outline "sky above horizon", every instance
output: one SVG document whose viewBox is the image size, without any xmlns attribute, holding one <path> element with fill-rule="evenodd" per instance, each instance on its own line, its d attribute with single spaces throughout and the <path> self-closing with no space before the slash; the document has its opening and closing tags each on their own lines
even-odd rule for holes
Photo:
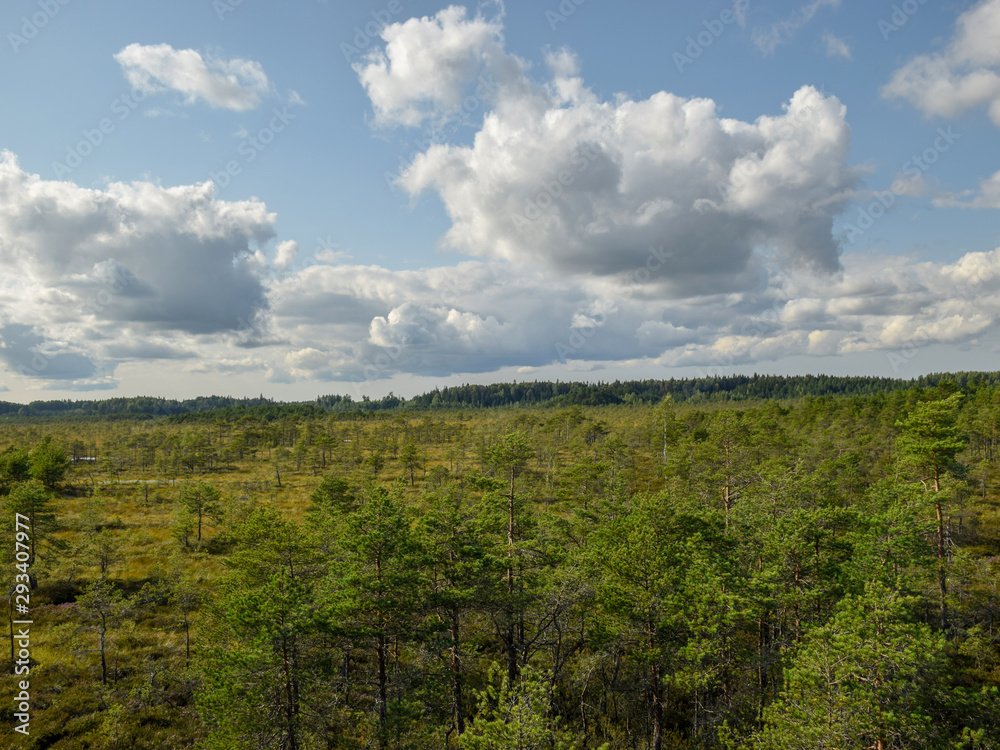
<svg viewBox="0 0 1000 750">
<path fill-rule="evenodd" d="M 0 17 L 0 401 L 127 396 L 258 395 L 293 401 L 325 394 L 408 395 L 463 382 L 699 377 L 733 373 L 872 375 L 910 378 L 929 372 L 998 369 L 1000 301 L 1000 0 L 897 1 L 793 0 L 610 4 L 591 0 L 506 0 L 452 5 L 414 0 L 363 2 L 211 0 L 82 3 L 78 0 L 9 0 Z"/>
</svg>

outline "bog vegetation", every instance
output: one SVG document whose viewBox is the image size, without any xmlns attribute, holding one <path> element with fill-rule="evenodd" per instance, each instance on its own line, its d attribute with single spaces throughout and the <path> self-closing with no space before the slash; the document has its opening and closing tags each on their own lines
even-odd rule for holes
<svg viewBox="0 0 1000 750">
<path fill-rule="evenodd" d="M 31 524 L 32 716 L 30 737 L 16 735 L 8 707 L 0 719 L 5 748 L 181 748 L 306 750 L 362 748 L 599 749 L 1000 748 L 1000 386 L 992 375 L 921 382 L 770 379 L 771 400 L 760 380 L 699 386 L 528 384 L 437 391 L 421 401 L 352 404 L 335 396 L 301 405 L 207 399 L 188 407 L 153 399 L 112 404 L 8 405 L 0 429 L 0 501 L 6 530 L 2 559 L 10 620 L 14 619 L 13 513 L 27 515 Z M 5 667 L 1 691 L 9 708 L 16 692 L 11 669 Z"/>
</svg>

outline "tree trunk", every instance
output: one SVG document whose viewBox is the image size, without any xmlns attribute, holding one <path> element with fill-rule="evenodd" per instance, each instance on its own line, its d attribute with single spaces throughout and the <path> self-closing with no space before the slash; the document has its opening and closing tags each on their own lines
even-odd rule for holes
<svg viewBox="0 0 1000 750">
<path fill-rule="evenodd" d="M 939 501 L 935 498 L 935 506 L 937 521 L 937 546 L 940 607 L 940 626 L 942 630 L 947 630 L 947 582 L 945 564 L 946 551 L 943 515 L 943 509 Z"/>
<path fill-rule="evenodd" d="M 285 691 L 286 695 L 285 708 L 288 735 L 287 742 L 284 746 L 287 750 L 297 750 L 298 746 L 295 731 L 298 708 L 297 703 L 297 683 L 294 666 L 294 653 L 289 652 L 294 650 L 294 645 L 290 647 L 286 639 L 282 639 L 282 663 L 285 680 Z"/>
<path fill-rule="evenodd" d="M 376 638 L 376 644 L 378 679 L 378 699 L 379 733 L 378 746 L 380 750 L 384 750 L 386 743 L 387 715 L 387 665 L 386 642 L 384 633 L 380 631 Z"/>
<path fill-rule="evenodd" d="M 654 661 L 651 667 L 651 681 L 650 685 L 652 701 L 652 710 L 654 730 L 653 743 L 653 750 L 662 750 L 663 728 L 663 712 L 659 670 L 654 657 Z M 655 654 L 655 635 L 653 622 L 649 619 L 647 627 L 650 651 Z"/>
<path fill-rule="evenodd" d="M 943 514 L 943 507 L 940 500 L 940 469 L 935 466 L 934 475 L 935 507 L 937 526 L 937 546 L 940 607 L 940 626 L 943 631 L 947 629 L 947 606 L 946 547 L 945 530 Z"/>
<path fill-rule="evenodd" d="M 386 745 L 387 725 L 387 666 L 386 637 L 384 629 L 384 617 L 380 606 L 378 613 L 379 630 L 376 636 L 377 675 L 378 683 L 378 713 L 379 717 L 378 738 L 378 744 L 379 750 L 384 750 Z M 376 578 L 381 592 L 382 575 L 381 557 L 376 557 Z M 381 599 L 381 593 L 378 598 Z"/>
<path fill-rule="evenodd" d="M 732 501 L 730 491 L 730 486 L 727 479 L 727 483 L 723 489 L 723 496 L 725 516 L 725 525 L 726 529 L 730 529 L 730 514 Z"/>
<path fill-rule="evenodd" d="M 515 496 L 514 491 L 515 473 L 513 467 L 510 472 L 510 491 L 508 497 L 508 532 L 507 536 L 508 546 L 507 588 L 508 600 L 507 646 L 508 650 L 508 676 L 510 685 L 514 685 L 518 675 L 517 640 L 515 633 L 514 608 L 513 596 L 514 590 L 514 578 L 513 574 L 514 556 L 514 528 Z"/>
<path fill-rule="evenodd" d="M 102 626 L 100 633 L 100 647 L 101 659 L 102 681 L 102 685 L 107 685 L 107 667 L 105 645 L 105 641 L 106 627 Z"/>
<path fill-rule="evenodd" d="M 451 661 L 453 698 L 456 727 L 459 737 L 465 732 L 465 721 L 463 708 L 461 662 L 459 651 L 459 616 L 457 610 L 453 610 L 451 628 L 452 648 Z"/>
</svg>

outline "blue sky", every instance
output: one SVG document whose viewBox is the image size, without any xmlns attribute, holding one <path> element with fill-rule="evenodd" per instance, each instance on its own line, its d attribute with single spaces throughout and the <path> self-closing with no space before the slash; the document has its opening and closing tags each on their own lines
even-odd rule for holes
<svg viewBox="0 0 1000 750">
<path fill-rule="evenodd" d="M 406 0 L 354 3 L 205 0 L 84 3 L 77 0 L 12 0 L 0 14 L 0 193 L 0 400 L 148 394 L 182 397 L 211 393 L 302 399 L 323 393 L 412 394 L 443 384 L 502 380 L 690 377 L 733 372 L 870 374 L 910 377 L 931 371 L 996 368 L 1000 311 L 1000 0 L 876 2 L 779 0 L 673 4 L 515 1 L 454 5 Z"/>
</svg>

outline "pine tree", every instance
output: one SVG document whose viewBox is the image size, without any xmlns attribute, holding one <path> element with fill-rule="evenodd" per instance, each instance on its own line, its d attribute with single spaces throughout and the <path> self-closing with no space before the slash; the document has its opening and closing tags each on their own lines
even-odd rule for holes
<svg viewBox="0 0 1000 750">
<path fill-rule="evenodd" d="M 60 549 L 66 545 L 55 537 L 55 532 L 60 529 L 51 505 L 51 494 L 41 481 L 34 479 L 15 483 L 2 506 L 9 515 L 18 514 L 27 518 L 28 532 L 28 573 L 32 590 L 37 587 L 37 570 L 38 552 L 41 547 L 46 546 L 50 549 Z"/>
<path fill-rule="evenodd" d="M 500 577 L 503 571 L 503 562 L 490 554 L 487 532 L 484 527 L 482 509 L 468 506 L 457 491 L 442 495 L 432 494 L 425 498 L 429 507 L 420 524 L 428 553 L 428 562 L 436 572 L 430 583 L 429 604 L 438 613 L 447 632 L 449 641 L 448 657 L 451 682 L 452 728 L 460 738 L 465 731 L 468 712 L 465 690 L 467 668 L 464 663 L 463 624 L 474 612 L 491 610 L 491 580 Z"/>
<path fill-rule="evenodd" d="M 948 624 L 947 595 L 947 570 L 948 542 L 945 513 L 947 494 L 942 487 L 942 480 L 948 475 L 961 474 L 964 468 L 956 460 L 965 443 L 957 428 L 957 410 L 964 395 L 957 392 L 946 399 L 920 403 L 897 426 L 902 430 L 896 446 L 902 465 L 914 470 L 916 478 L 931 495 L 937 523 L 937 549 L 940 628 L 945 630 Z"/>
<path fill-rule="evenodd" d="M 394 668 L 398 665 L 399 648 L 411 640 L 415 621 L 419 611 L 422 573 L 420 565 L 420 550 L 407 514 L 397 494 L 373 485 L 367 491 L 367 501 L 346 519 L 342 536 L 339 540 L 339 560 L 332 566 L 325 584 L 329 615 L 335 631 L 345 634 L 353 641 L 370 644 L 375 665 L 373 680 L 375 686 L 374 705 L 377 745 L 382 750 L 388 746 L 393 725 L 404 707 L 399 697 L 390 702 Z"/>
<path fill-rule="evenodd" d="M 207 603 L 204 628 L 208 636 L 198 661 L 205 685 L 197 697 L 201 713 L 211 730 L 205 747 L 232 750 L 266 747 L 282 750 L 300 750 L 313 746 L 327 719 L 317 704 L 323 691 L 309 687 L 322 677 L 323 658 L 317 641 L 322 619 L 315 590 L 319 569 L 315 552 L 303 530 L 270 509 L 258 509 L 236 530 L 237 550 L 229 562 L 231 573 L 217 588 L 217 595 Z"/>
<path fill-rule="evenodd" d="M 53 441 L 50 436 L 46 436 L 29 454 L 31 477 L 41 482 L 49 489 L 53 489 L 63 480 L 70 465 L 70 461 L 62 447 Z"/>
<path fill-rule="evenodd" d="M 765 712 L 766 726 L 759 738 L 759 747 L 769 750 L 803 750 L 826 747 L 860 750 L 916 747 L 927 748 L 948 747 L 933 714 L 943 714 L 946 705 L 939 691 L 945 680 L 945 637 L 914 621 L 908 610 L 914 603 L 877 584 L 869 586 L 862 596 L 845 596 L 830 623 L 812 629 L 795 652 L 780 699 Z"/>
<path fill-rule="evenodd" d="M 507 651 L 508 681 L 514 684 L 519 669 L 518 654 L 522 650 L 524 629 L 522 608 L 517 605 L 517 590 L 519 585 L 516 580 L 519 565 L 518 556 L 518 528 L 517 519 L 521 509 L 519 499 L 516 494 L 516 479 L 534 453 L 525 435 L 519 432 L 512 432 L 502 436 L 490 446 L 487 456 L 490 465 L 507 476 L 508 492 L 506 496 L 507 506 L 507 559 L 506 582 L 507 596 L 505 646 Z"/>
<path fill-rule="evenodd" d="M 220 499 L 221 493 L 209 483 L 200 481 L 185 486 L 181 489 L 180 498 L 180 504 L 195 518 L 197 534 L 196 538 L 199 544 L 202 540 L 202 531 L 203 523 L 206 518 L 216 518 L 221 511 Z"/>
<path fill-rule="evenodd" d="M 101 682 L 106 685 L 108 681 L 107 650 L 107 639 L 109 631 L 121 625 L 124 620 L 128 618 L 135 604 L 112 584 L 102 577 L 89 586 L 77 600 L 78 608 L 84 620 L 98 636 L 101 668 Z"/>
<path fill-rule="evenodd" d="M 479 705 L 475 721 L 462 738 L 462 747 L 466 750 L 578 750 L 581 746 L 570 731 L 562 727 L 558 718 L 553 717 L 549 677 L 529 666 L 523 669 L 515 682 L 511 682 L 503 670 L 495 666 L 491 670 L 487 687 L 478 693 Z"/>
</svg>

